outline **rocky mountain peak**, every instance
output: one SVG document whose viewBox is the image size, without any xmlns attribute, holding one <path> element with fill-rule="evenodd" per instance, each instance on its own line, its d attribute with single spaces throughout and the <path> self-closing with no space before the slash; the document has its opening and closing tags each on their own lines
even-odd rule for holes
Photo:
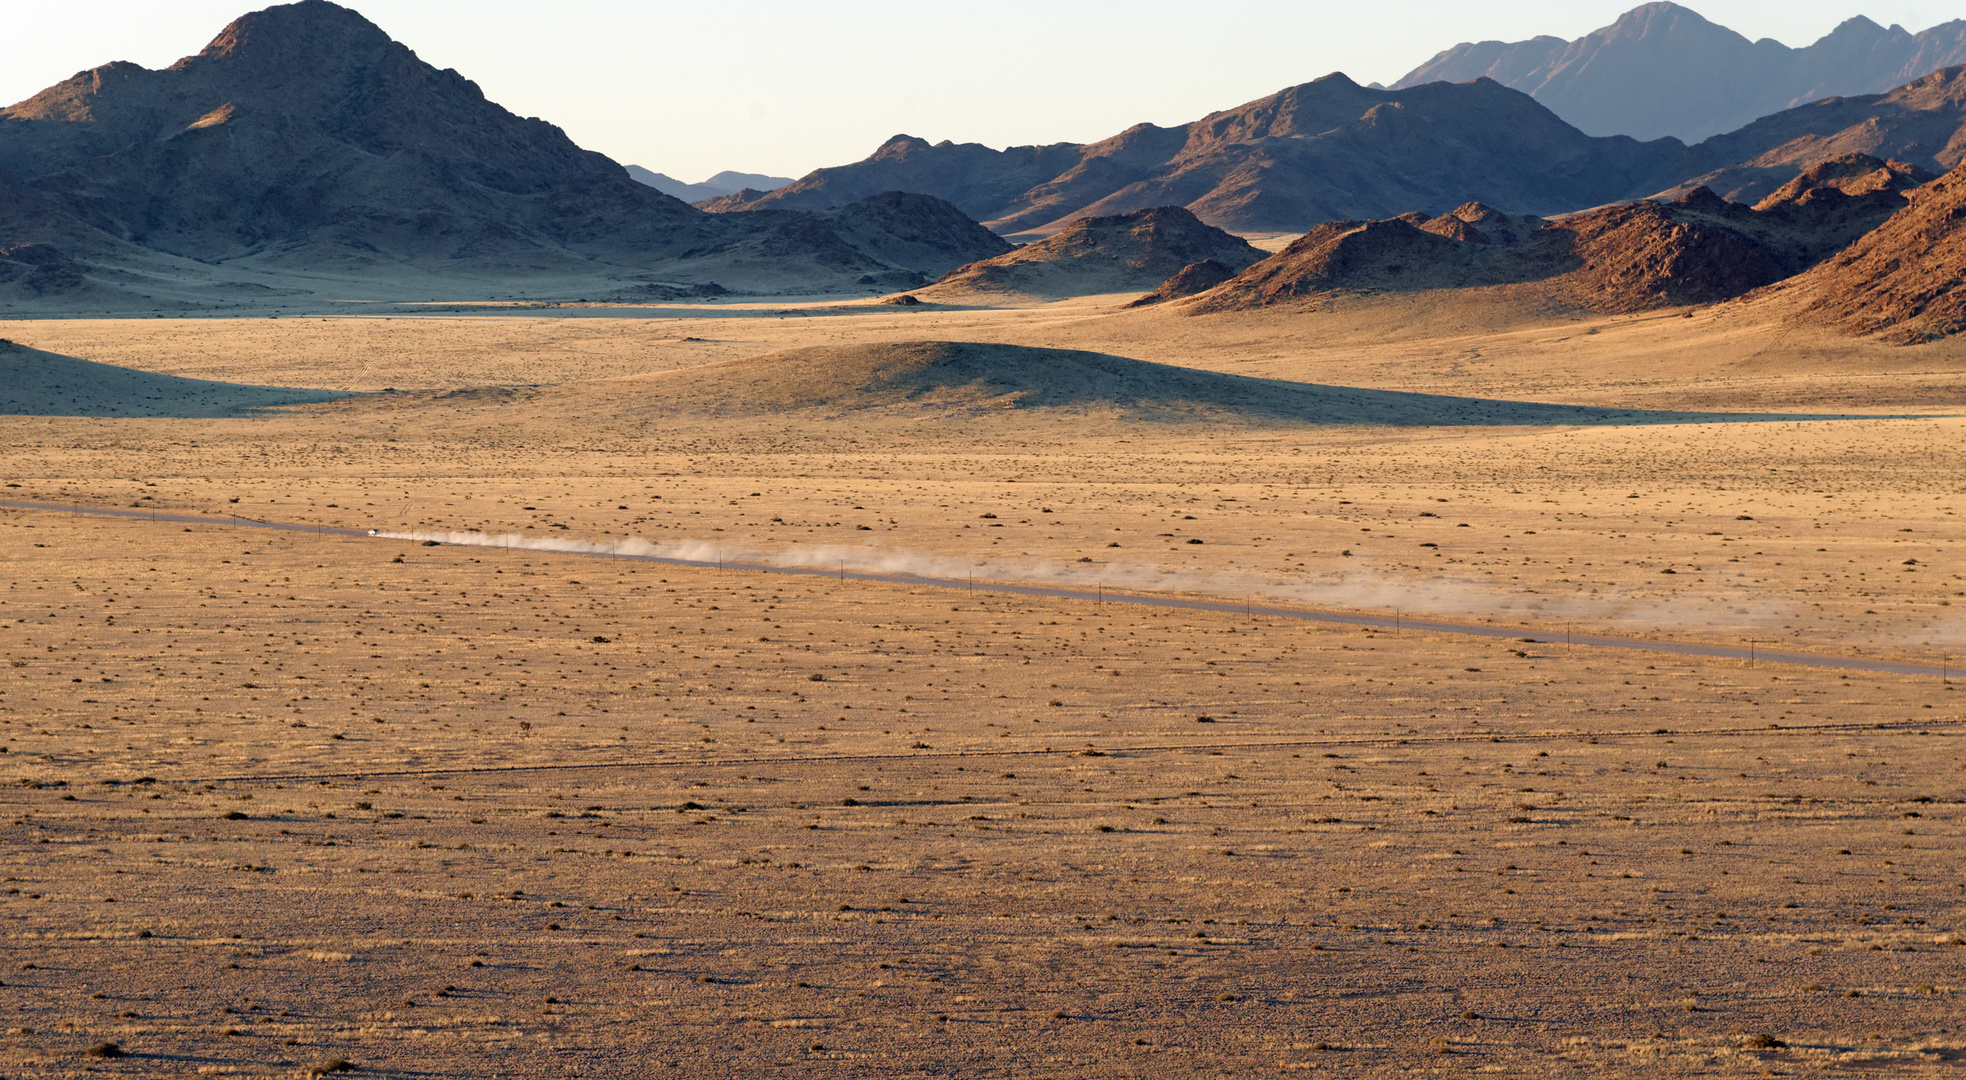
<svg viewBox="0 0 1966 1080">
<path fill-rule="evenodd" d="M 1732 34 L 1733 32 L 1717 26 L 1692 9 L 1664 0 L 1640 5 L 1627 12 L 1597 34 L 1611 37 L 1631 33 L 1645 34 L 1675 28 L 1675 24 L 1683 23 L 1692 28 L 1711 28 Z"/>
<path fill-rule="evenodd" d="M 823 218 L 805 213 L 720 221 L 631 178 L 621 165 L 577 146 L 559 127 L 510 113 L 456 71 L 436 69 L 357 12 L 327 0 L 299 0 L 248 14 L 227 26 L 204 50 L 160 71 L 116 63 L 77 75 L 0 114 L 0 168 L 35 198 L 1 198 L 0 243 L 50 242 L 90 258 L 146 250 L 202 260 L 365 272 L 379 265 L 413 265 L 439 272 L 591 272 L 602 265 L 637 271 L 661 263 L 677 281 L 767 262 L 754 276 L 816 288 L 879 286 L 891 272 L 914 282 L 1007 246 L 934 199 L 870 204 Z"/>
<path fill-rule="evenodd" d="M 356 11 L 325 0 L 300 0 L 246 14 L 229 25 L 198 54 L 180 61 L 176 67 L 189 67 L 201 60 L 229 60 L 251 63 L 291 62 L 311 57 L 341 56 L 382 51 L 396 44 L 384 31 Z"/>
</svg>

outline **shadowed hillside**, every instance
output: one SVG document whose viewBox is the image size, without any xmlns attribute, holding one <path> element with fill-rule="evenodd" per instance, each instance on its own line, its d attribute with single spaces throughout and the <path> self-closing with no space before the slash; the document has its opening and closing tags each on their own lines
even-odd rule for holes
<svg viewBox="0 0 1966 1080">
<path fill-rule="evenodd" d="M 1082 351 L 962 342 L 907 342 L 800 349 L 650 375 L 541 390 L 533 405 L 549 411 L 571 407 L 731 418 L 780 415 L 813 420 L 979 422 L 1009 410 L 1066 410 L 1137 421 L 1215 421 L 1228 423 L 1411 426 L 1614 425 L 1798 419 L 1797 415 L 1710 414 L 1599 408 L 1338 387 L 1225 374 Z"/>
<path fill-rule="evenodd" d="M 178 377 L 88 361 L 37 350 L 0 339 L 0 416 L 139 417 L 204 419 L 247 414 L 263 408 L 330 401 L 350 396 L 334 391 L 244 385 Z"/>
</svg>

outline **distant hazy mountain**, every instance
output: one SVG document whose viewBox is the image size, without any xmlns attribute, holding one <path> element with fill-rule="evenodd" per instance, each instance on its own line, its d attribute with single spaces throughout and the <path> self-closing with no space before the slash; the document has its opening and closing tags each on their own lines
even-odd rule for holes
<svg viewBox="0 0 1966 1080">
<path fill-rule="evenodd" d="M 555 125 L 501 109 L 460 73 L 431 67 L 356 12 L 322 0 L 304 0 L 249 14 L 230 25 L 203 51 L 160 71 L 120 62 L 84 72 L 0 113 L 0 253 L 21 246 L 36 267 L 71 253 L 108 259 L 138 248 L 212 263 L 238 260 L 289 268 L 417 266 L 430 273 L 620 270 L 623 280 L 656 284 L 742 273 L 747 288 L 858 288 L 929 279 L 958 265 L 1003 252 L 1009 246 L 941 201 L 919 195 L 825 214 L 712 216 L 631 179 L 621 165 L 577 146 Z"/>
<path fill-rule="evenodd" d="M 1465 43 L 1441 53 L 1393 85 L 1395 90 L 1438 81 L 1458 83 L 1484 76 L 1530 94 L 1568 122 L 1591 135 L 1626 135 L 1646 141 L 1669 135 L 1690 143 L 1741 127 L 1762 116 L 1827 97 L 1877 93 L 1897 87 L 1942 68 L 1966 62 L 1966 20 L 1955 20 L 1914 34 L 1895 24 L 1887 29 L 1859 15 L 1813 44 L 1798 50 L 1769 39 L 1752 41 L 1675 3 L 1661 2 L 1641 5 L 1608 26 L 1573 42 L 1546 36 L 1526 41 Z"/>
<path fill-rule="evenodd" d="M 759 192 L 768 192 L 793 182 L 792 178 L 776 177 L 725 170 L 700 183 L 690 184 L 636 165 L 629 165 L 625 167 L 632 179 L 678 199 L 692 203 L 721 198 L 748 188 Z"/>
</svg>

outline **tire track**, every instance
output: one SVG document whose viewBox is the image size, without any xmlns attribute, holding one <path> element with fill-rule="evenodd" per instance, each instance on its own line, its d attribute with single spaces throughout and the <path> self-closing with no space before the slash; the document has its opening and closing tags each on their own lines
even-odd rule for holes
<svg viewBox="0 0 1966 1080">
<path fill-rule="evenodd" d="M 722 768 L 877 762 L 922 762 L 1045 757 L 1109 757 L 1222 750 L 1239 752 L 1301 748 L 1357 747 L 1361 748 L 1482 743 L 1517 744 L 1584 738 L 1597 739 L 1709 738 L 1759 736 L 1790 736 L 1966 727 L 1966 719 L 1936 719 L 1895 723 L 1837 723 L 1689 730 L 1543 731 L 1515 733 L 1470 733 L 1429 735 L 1337 736 L 1313 739 L 1098 746 L 1059 748 L 890 753 L 794 755 L 704 758 L 685 760 L 644 759 L 603 762 L 569 762 L 522 765 L 462 766 L 438 768 L 236 775 L 186 778 L 171 782 L 190 784 L 296 783 L 335 780 L 416 779 L 464 776 L 582 771 Z"/>
</svg>

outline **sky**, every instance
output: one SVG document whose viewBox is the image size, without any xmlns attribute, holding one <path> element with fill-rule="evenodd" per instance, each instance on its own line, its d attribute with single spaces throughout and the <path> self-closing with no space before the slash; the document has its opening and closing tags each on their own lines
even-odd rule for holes
<svg viewBox="0 0 1966 1080">
<path fill-rule="evenodd" d="M 1374 0 L 1365 3 L 1316 0 L 1133 0 L 1123 5 L 1106 0 L 750 0 L 738 5 L 660 0 L 344 0 L 438 68 L 456 68 L 511 112 L 551 120 L 586 148 L 693 183 L 725 169 L 797 177 L 815 168 L 857 161 L 895 133 L 1001 146 L 1103 139 L 1139 122 L 1178 125 L 1338 70 L 1363 83 L 1392 82 L 1439 51 L 1464 41 L 1581 36 L 1616 19 L 1638 0 Z M 0 73 L 0 101 L 15 103 L 82 70 L 121 59 L 157 69 L 198 51 L 232 19 L 264 3 L 244 0 L 2 0 L 11 48 Z M 1855 14 L 1916 31 L 1966 14 L 1966 0 L 1692 0 L 1684 5 L 1745 35 L 1803 47 Z"/>
</svg>

